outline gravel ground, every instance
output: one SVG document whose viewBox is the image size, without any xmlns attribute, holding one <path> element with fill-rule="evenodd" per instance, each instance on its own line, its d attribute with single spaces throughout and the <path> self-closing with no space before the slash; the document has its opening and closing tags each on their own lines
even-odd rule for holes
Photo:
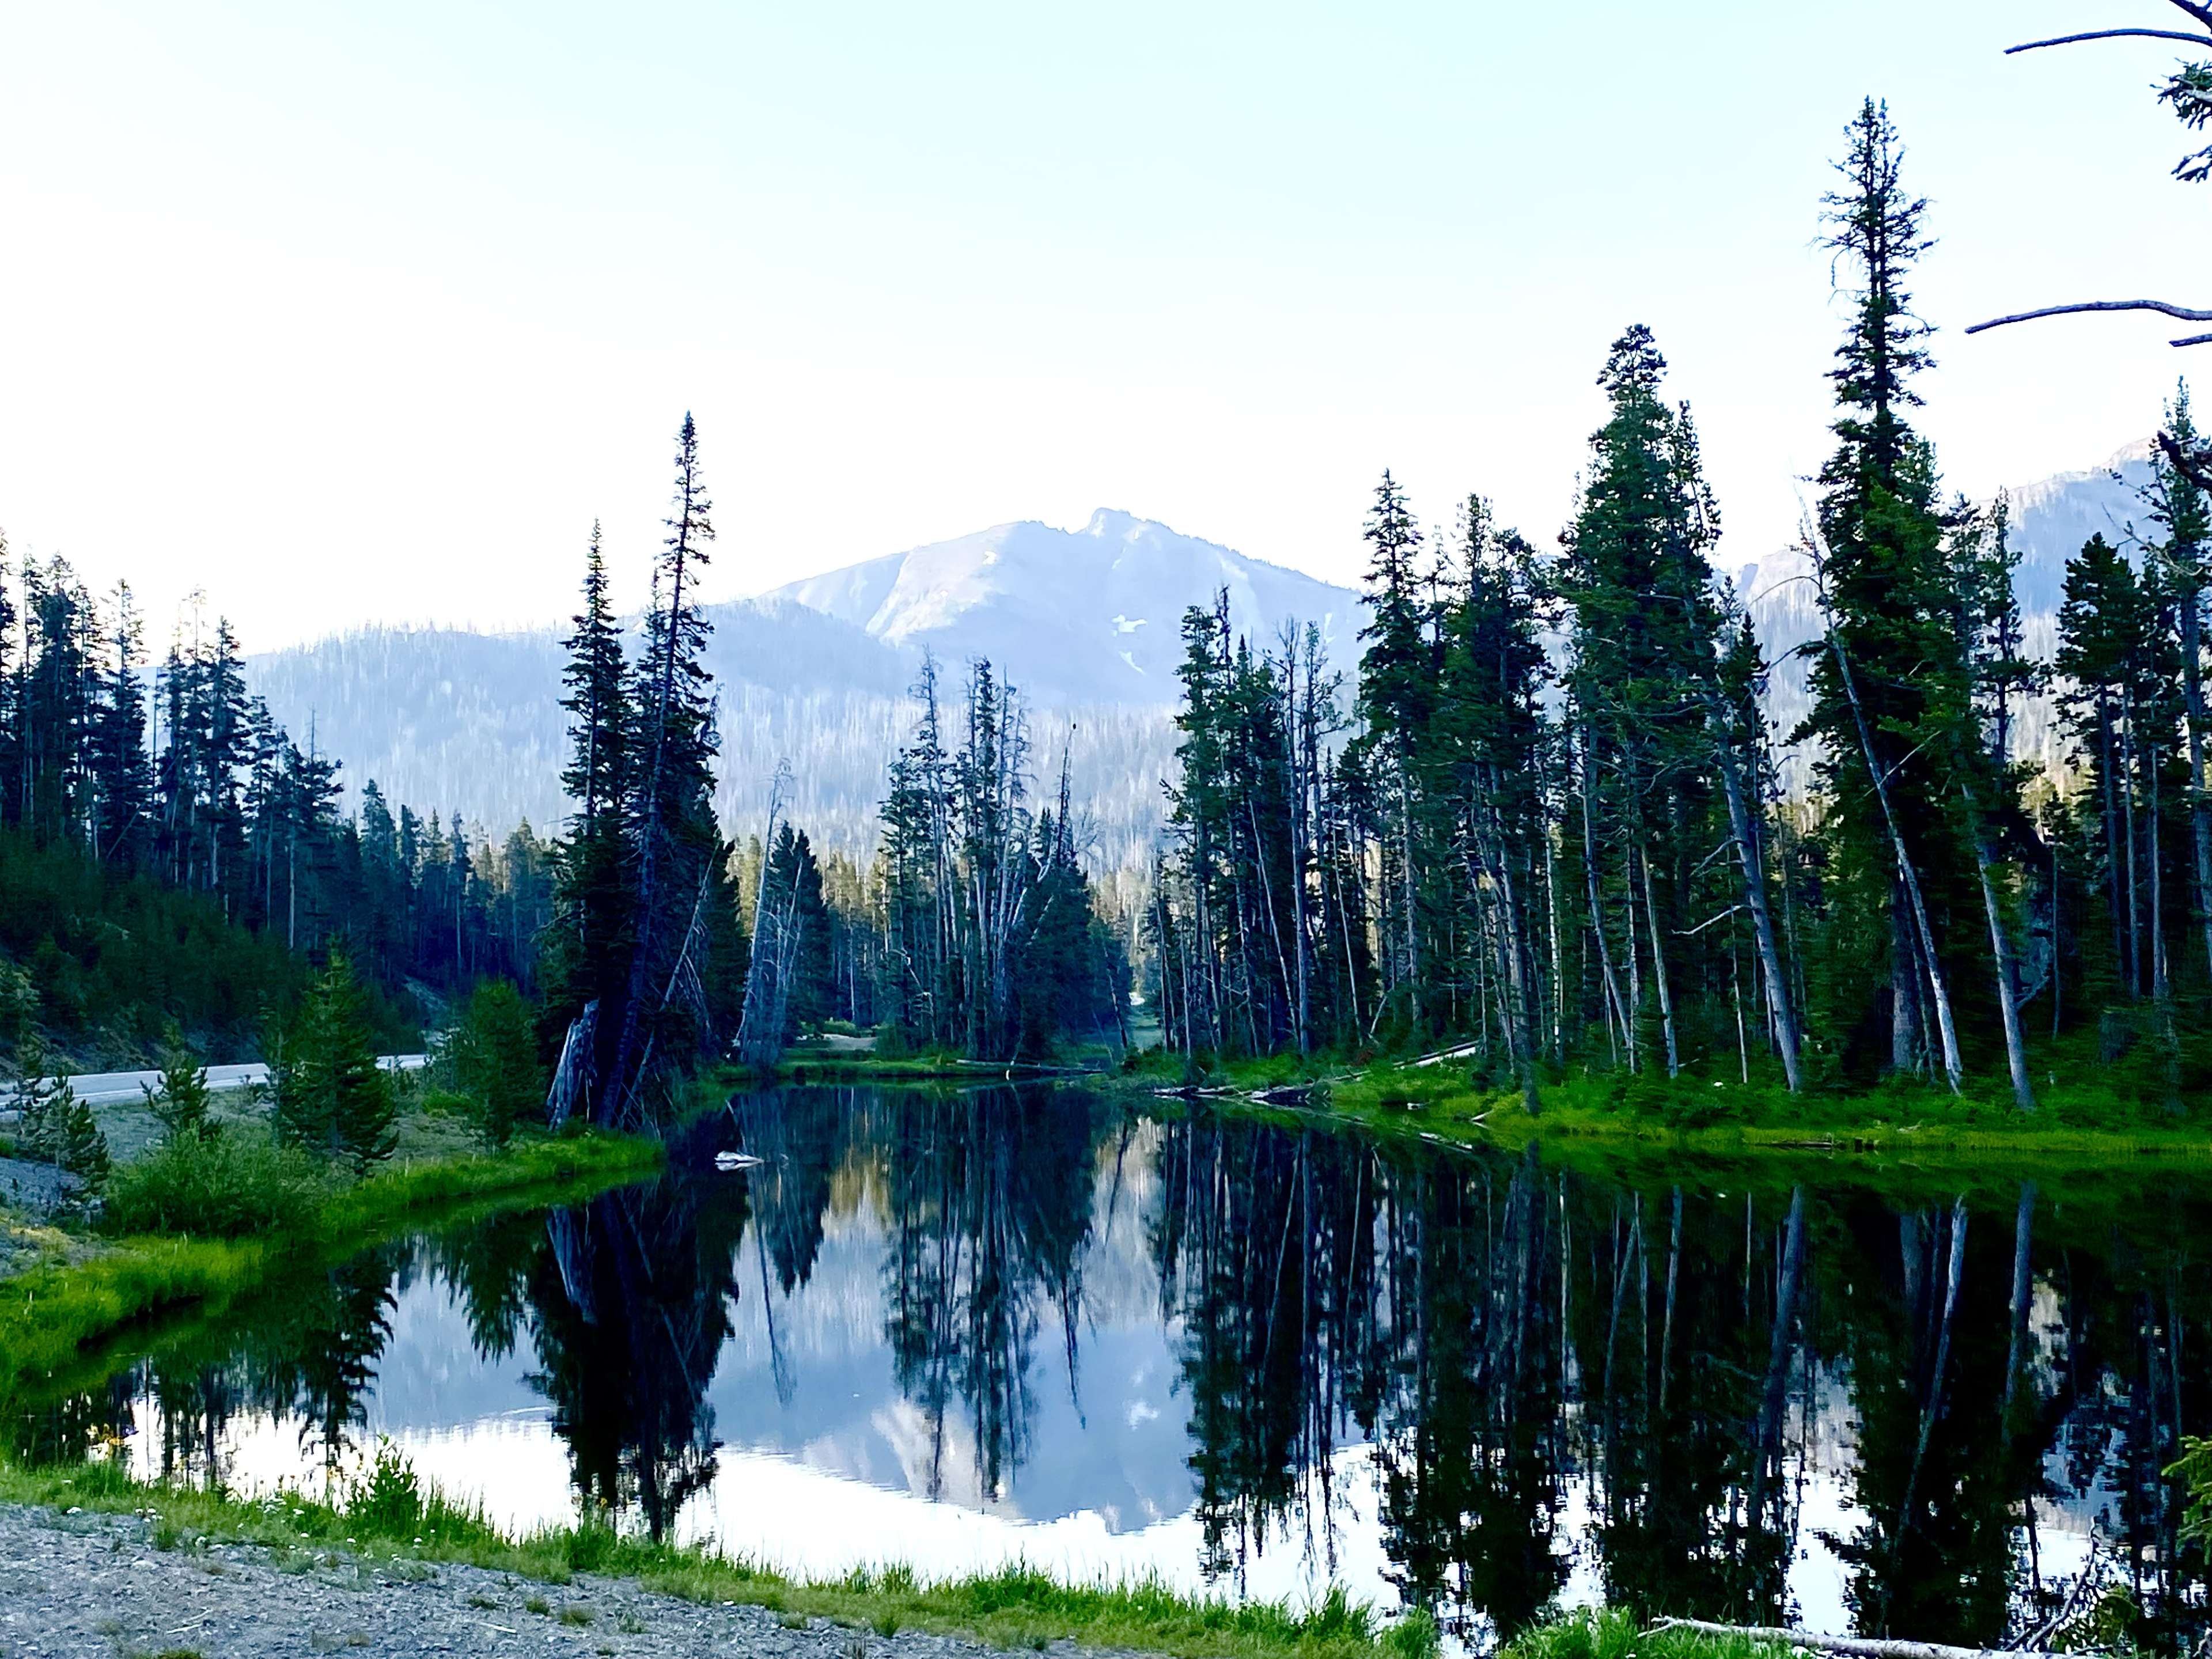
<svg viewBox="0 0 2212 1659">
<path fill-rule="evenodd" d="M 149 1541 L 148 1523 L 135 1518 L 0 1506 L 0 1659 L 145 1659 L 149 1656 L 201 1656 L 203 1659 L 297 1659 L 319 1653 L 385 1659 L 420 1655 L 620 1656 L 631 1659 L 729 1656 L 771 1659 L 1006 1659 L 998 1649 L 908 1631 L 885 1638 L 819 1620 L 793 1630 L 764 1608 L 700 1605 L 641 1590 L 634 1583 L 580 1577 L 568 1586 L 544 1585 L 472 1567 L 294 1553 L 283 1560 L 260 1546 L 204 1543 L 161 1551 Z"/>
<path fill-rule="evenodd" d="M 82 1184 L 52 1164 L 0 1157 L 0 1206 L 10 1206 L 36 1217 L 46 1214 L 58 1207 Z"/>
</svg>

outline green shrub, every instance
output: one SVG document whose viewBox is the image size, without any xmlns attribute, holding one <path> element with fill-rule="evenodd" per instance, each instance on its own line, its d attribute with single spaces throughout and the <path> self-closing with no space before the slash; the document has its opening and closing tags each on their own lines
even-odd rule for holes
<svg viewBox="0 0 2212 1659">
<path fill-rule="evenodd" d="M 450 1089 L 431 1086 L 425 1089 L 421 1098 L 421 1109 L 425 1115 L 468 1120 L 475 1120 L 478 1110 L 477 1103 L 470 1096 Z"/>
<path fill-rule="evenodd" d="M 33 1029 L 40 1012 L 36 984 L 29 972 L 16 963 L 0 957 L 0 1040 L 13 1044 L 21 1042 Z"/>
<path fill-rule="evenodd" d="M 1435 1659 L 1441 1649 L 1441 1632 L 1433 1613 L 1425 1607 L 1415 1607 L 1383 1631 L 1379 1644 L 1391 1659 Z"/>
<path fill-rule="evenodd" d="M 264 1132 L 216 1127 L 211 1133 L 174 1136 L 146 1157 L 120 1168 L 112 1176 L 106 1212 L 106 1225 L 117 1234 L 165 1234 L 238 1239 L 270 1232 L 297 1237 L 313 1230 L 329 1187 L 314 1162 L 296 1149 L 277 1146 Z"/>
<path fill-rule="evenodd" d="M 413 1534 L 424 1517 L 424 1498 L 422 1486 L 410 1462 L 387 1440 L 382 1442 L 366 1478 L 355 1484 L 345 1503 L 344 1514 L 364 1531 L 393 1538 Z"/>
</svg>

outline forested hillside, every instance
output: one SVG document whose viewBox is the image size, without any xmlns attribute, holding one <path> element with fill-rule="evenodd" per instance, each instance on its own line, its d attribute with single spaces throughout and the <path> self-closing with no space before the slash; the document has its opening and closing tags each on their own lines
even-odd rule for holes
<svg viewBox="0 0 2212 1659">
<path fill-rule="evenodd" d="M 372 779 L 363 784 L 356 812 L 340 812 L 339 763 L 312 737 L 297 740 L 246 688 L 240 644 L 224 622 L 192 627 L 150 664 L 128 586 L 96 598 L 63 559 L 0 561 L 0 1056 L 18 1060 L 48 1045 L 85 1062 L 141 1062 L 171 1021 L 210 1054 L 227 1059 L 252 1055 L 296 1000 L 308 968 L 334 940 L 347 945 L 376 987 L 378 1024 L 391 1042 L 416 1031 L 441 995 L 486 974 L 527 978 L 551 895 L 549 848 L 523 828 L 491 844 L 481 831 L 389 803 Z"/>
<path fill-rule="evenodd" d="M 1176 629 L 1182 610 L 1226 583 L 1241 625 L 1266 634 L 1293 617 L 1321 622 L 1339 668 L 1356 664 L 1363 607 L 1357 595 L 1125 514 L 1100 513 L 1079 532 L 1017 523 L 793 584 L 763 599 L 702 605 L 711 631 L 703 661 L 715 679 L 724 736 L 714 800 L 726 829 L 739 837 L 761 834 L 780 767 L 789 767 L 781 805 L 810 826 L 819 847 L 864 858 L 872 844 L 884 775 L 917 710 L 910 693 L 926 651 L 957 672 L 983 658 L 1020 690 L 1041 744 L 1067 754 L 1086 842 L 1109 868 L 1141 866 L 1161 820 L 1159 784 L 1173 767 Z M 566 810 L 559 788 L 561 650 L 556 630 L 489 635 L 461 630 L 374 628 L 248 659 L 247 681 L 288 725 L 313 729 L 363 777 L 503 833 L 518 823 L 554 825 Z M 642 620 L 623 623 L 634 645 Z"/>
</svg>

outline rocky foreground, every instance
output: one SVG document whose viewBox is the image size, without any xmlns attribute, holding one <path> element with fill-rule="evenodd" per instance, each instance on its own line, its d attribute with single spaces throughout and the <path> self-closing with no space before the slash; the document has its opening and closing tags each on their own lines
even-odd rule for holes
<svg viewBox="0 0 2212 1659">
<path fill-rule="evenodd" d="M 0 1506 L 0 1659 L 295 1659 L 321 1653 L 375 1659 L 440 1654 L 520 1656 L 757 1656 L 759 1659 L 980 1659 L 1000 1650 L 915 1632 L 891 1635 L 784 1619 L 759 1607 L 702 1605 L 642 1590 L 635 1583 L 585 1578 L 556 1587 L 471 1567 L 294 1551 L 281 1557 L 262 1546 L 198 1542 L 157 1547 L 155 1528 L 141 1518 Z"/>
</svg>

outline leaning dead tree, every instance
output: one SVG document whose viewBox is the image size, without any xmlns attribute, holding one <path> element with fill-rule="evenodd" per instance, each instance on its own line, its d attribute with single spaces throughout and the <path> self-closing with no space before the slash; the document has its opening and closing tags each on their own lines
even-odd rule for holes
<svg viewBox="0 0 2212 1659">
<path fill-rule="evenodd" d="M 2212 5 L 2196 0 L 2168 0 L 2200 27 L 2197 32 L 2136 27 L 2094 30 L 2021 43 L 2007 49 L 2008 55 L 2057 46 L 2118 38 L 2143 38 L 2181 42 L 2212 50 Z M 1967 328 L 1968 335 L 2014 324 L 2072 313 L 2148 311 L 2189 322 L 2212 322 L 2212 311 L 2156 299 L 2087 301 L 2049 306 L 1993 318 Z M 2212 123 L 2212 61 L 2182 64 L 2160 90 L 2159 95 L 2186 128 L 2198 132 Z M 2203 182 L 2212 176 L 2212 145 L 2182 158 L 2172 172 L 2183 182 Z M 2212 343 L 2212 331 L 2176 337 L 2169 343 L 2176 348 Z"/>
</svg>

